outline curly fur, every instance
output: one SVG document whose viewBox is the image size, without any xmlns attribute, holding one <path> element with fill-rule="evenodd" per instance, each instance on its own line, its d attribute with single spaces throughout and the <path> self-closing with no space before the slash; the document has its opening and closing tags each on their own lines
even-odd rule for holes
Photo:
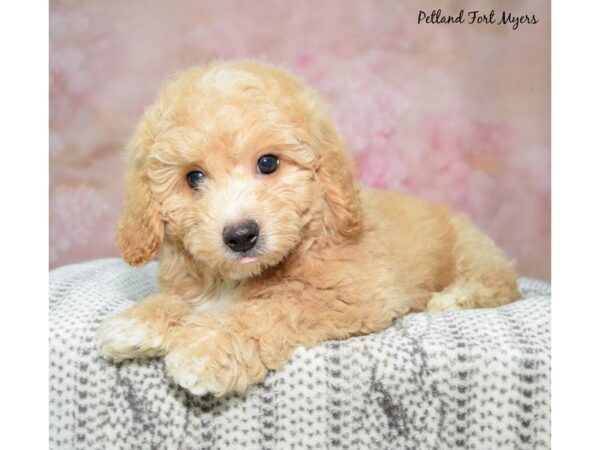
<svg viewBox="0 0 600 450">
<path fill-rule="evenodd" d="M 314 345 L 322 341 L 375 332 L 387 327 L 393 319 L 411 311 L 433 311 L 502 305 L 518 299 L 515 271 L 499 249 L 463 216 L 453 214 L 445 208 L 402 195 L 360 188 L 354 179 L 354 169 L 324 104 L 316 94 L 289 74 L 274 67 L 250 61 L 218 62 L 188 70 L 167 81 L 155 103 L 146 111 L 128 147 L 129 163 L 125 207 L 116 238 L 126 261 L 141 266 L 160 254 L 159 292 L 104 323 L 97 332 L 98 345 L 105 356 L 118 360 L 131 357 L 165 355 L 166 368 L 176 382 L 196 394 L 242 391 L 287 361 L 298 346 Z M 222 231 L 225 225 L 250 218 L 261 226 L 255 262 L 245 264 L 223 244 Z M 263 154 L 277 154 L 282 164 L 271 176 L 256 173 L 256 161 Z M 207 178 L 198 192 L 186 184 L 186 173 L 202 169 Z"/>
</svg>

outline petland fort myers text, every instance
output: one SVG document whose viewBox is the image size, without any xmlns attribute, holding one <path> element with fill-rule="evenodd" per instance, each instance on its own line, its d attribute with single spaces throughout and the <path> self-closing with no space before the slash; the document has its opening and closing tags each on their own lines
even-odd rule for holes
<svg viewBox="0 0 600 450">
<path fill-rule="evenodd" d="M 505 11 L 497 14 L 495 10 L 484 12 L 477 10 L 466 11 L 462 9 L 456 15 L 448 14 L 444 14 L 441 9 L 437 9 L 428 14 L 424 11 L 418 11 L 417 24 L 484 24 L 504 26 L 510 26 L 513 30 L 517 30 L 520 25 L 537 24 L 540 20 L 533 14 L 524 14 L 520 15 Z"/>
</svg>

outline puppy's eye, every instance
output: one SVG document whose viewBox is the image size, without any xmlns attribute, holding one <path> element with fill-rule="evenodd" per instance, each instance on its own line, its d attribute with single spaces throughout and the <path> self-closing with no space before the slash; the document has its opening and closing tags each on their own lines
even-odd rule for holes
<svg viewBox="0 0 600 450">
<path fill-rule="evenodd" d="M 193 189 L 198 189 L 203 182 L 205 178 L 205 176 L 203 172 L 199 171 L 192 171 L 187 174 L 187 182 L 189 186 Z"/>
<path fill-rule="evenodd" d="M 258 173 L 267 175 L 271 174 L 277 170 L 279 166 L 279 160 L 276 156 L 272 155 L 263 155 L 258 159 L 257 164 L 257 169 Z"/>
</svg>

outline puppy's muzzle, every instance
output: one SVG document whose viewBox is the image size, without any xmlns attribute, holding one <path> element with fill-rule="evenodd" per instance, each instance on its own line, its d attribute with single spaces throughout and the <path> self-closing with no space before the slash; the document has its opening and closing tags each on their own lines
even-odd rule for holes
<svg viewBox="0 0 600 450">
<path fill-rule="evenodd" d="M 241 253 L 246 252 L 254 248 L 258 240 L 259 234 L 259 225 L 253 220 L 247 220 L 247 221 L 234 225 L 226 225 L 223 230 L 223 240 L 226 246 L 235 252 Z"/>
</svg>

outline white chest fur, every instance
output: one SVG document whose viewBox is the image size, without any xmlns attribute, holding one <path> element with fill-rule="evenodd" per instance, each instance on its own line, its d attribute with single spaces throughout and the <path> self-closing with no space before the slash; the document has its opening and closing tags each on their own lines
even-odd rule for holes
<svg viewBox="0 0 600 450">
<path fill-rule="evenodd" d="M 195 306 L 198 311 L 222 311 L 235 303 L 240 297 L 243 290 L 243 282 L 238 281 L 220 280 L 215 280 L 210 286 L 205 293 L 199 296 L 195 301 Z"/>
</svg>

